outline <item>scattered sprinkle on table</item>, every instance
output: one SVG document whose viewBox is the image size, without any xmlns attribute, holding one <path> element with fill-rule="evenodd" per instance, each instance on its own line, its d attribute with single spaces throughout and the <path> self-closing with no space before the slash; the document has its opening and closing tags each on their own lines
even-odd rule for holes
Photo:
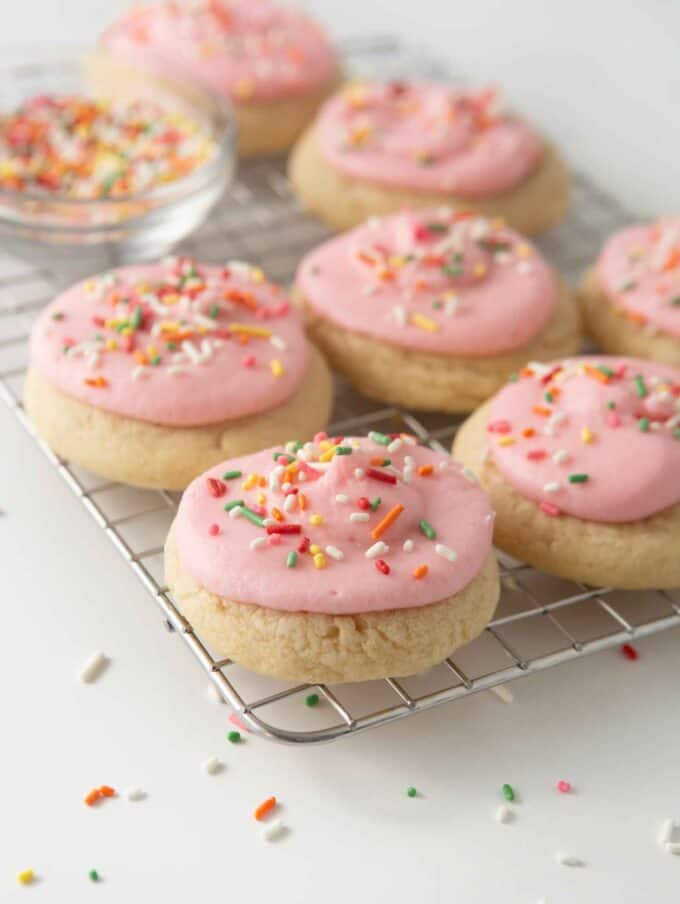
<svg viewBox="0 0 680 904">
<path fill-rule="evenodd" d="M 141 788 L 137 786 L 134 786 L 129 788 L 125 791 L 125 795 L 128 800 L 132 802 L 137 802 L 143 800 L 146 796 L 146 792 Z"/>
<path fill-rule="evenodd" d="M 318 694 L 313 693 L 306 696 L 304 702 L 307 707 L 314 707 L 318 705 L 320 699 Z"/>
<path fill-rule="evenodd" d="M 585 862 L 579 858 L 564 852 L 557 852 L 555 855 L 555 860 L 559 865 L 569 867 L 581 867 L 585 866 Z"/>
<path fill-rule="evenodd" d="M 500 804 L 497 808 L 495 812 L 494 817 L 496 821 L 502 824 L 506 824 L 510 822 L 513 817 L 513 813 L 511 809 L 505 804 Z"/>
<path fill-rule="evenodd" d="M 232 730 L 228 732 L 227 738 L 230 743 L 239 743 L 241 740 L 241 735 L 239 731 L 235 730 Z"/>
<path fill-rule="evenodd" d="M 568 793 L 572 791 L 572 786 L 570 782 L 565 780 L 559 780 L 556 784 L 557 790 L 562 793 Z"/>
<path fill-rule="evenodd" d="M 81 668 L 79 674 L 79 678 L 82 683 L 94 683 L 101 675 L 109 664 L 110 660 L 103 652 L 97 651 L 88 658 Z"/>
<path fill-rule="evenodd" d="M 84 801 L 87 806 L 92 807 L 102 799 L 116 796 L 116 792 L 115 789 L 107 785 L 103 785 L 93 789 L 85 796 Z"/>
<path fill-rule="evenodd" d="M 626 643 L 621 646 L 621 652 L 624 656 L 626 658 L 632 661 L 638 660 L 639 656 L 638 651 L 631 645 Z"/>
<path fill-rule="evenodd" d="M 17 880 L 20 884 L 27 885 L 32 884 L 35 880 L 35 875 L 34 870 L 29 868 L 21 871 L 17 875 Z"/>
<path fill-rule="evenodd" d="M 220 772 L 224 768 L 222 763 L 216 755 L 213 755 L 203 762 L 203 769 L 206 774 L 210 775 L 214 775 Z"/>
<path fill-rule="evenodd" d="M 95 869 L 91 869 L 88 873 L 88 875 L 89 879 L 93 882 L 99 882 L 100 880 L 100 876 L 97 870 Z"/>
<path fill-rule="evenodd" d="M 412 798 L 416 797 L 418 792 L 416 788 L 412 786 L 409 786 L 406 791 L 407 796 L 411 798 Z"/>
<path fill-rule="evenodd" d="M 279 838 L 284 832 L 285 828 L 282 821 L 280 819 L 276 819 L 265 825 L 261 832 L 261 838 L 266 841 L 273 841 Z"/>
<path fill-rule="evenodd" d="M 502 792 L 503 796 L 506 800 L 511 802 L 515 800 L 515 794 L 514 790 L 510 784 L 505 783 L 502 787 Z"/>
<path fill-rule="evenodd" d="M 253 814 L 255 819 L 259 821 L 262 821 L 266 815 L 270 813 L 277 805 L 277 799 L 275 796 L 271 796 L 256 807 Z"/>
</svg>

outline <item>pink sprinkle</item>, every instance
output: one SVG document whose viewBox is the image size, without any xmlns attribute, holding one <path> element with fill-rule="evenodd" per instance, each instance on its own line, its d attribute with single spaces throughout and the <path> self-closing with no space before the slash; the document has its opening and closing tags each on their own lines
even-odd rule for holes
<svg viewBox="0 0 680 904">
<path fill-rule="evenodd" d="M 283 316 L 289 313 L 290 309 L 290 303 L 285 301 L 280 303 L 272 309 L 272 313 L 277 316 Z"/>
<path fill-rule="evenodd" d="M 244 357 L 242 361 L 243 366 L 249 368 L 255 366 L 256 362 L 256 359 L 254 355 L 251 354 Z"/>
<path fill-rule="evenodd" d="M 620 416 L 615 412 L 613 412 L 608 415 L 607 421 L 610 426 L 614 428 L 621 426 L 622 421 Z"/>
<path fill-rule="evenodd" d="M 539 505 L 539 509 L 549 516 L 556 517 L 560 515 L 561 513 L 560 509 L 555 505 L 546 501 L 542 501 Z"/>
<path fill-rule="evenodd" d="M 538 449 L 528 451 L 526 456 L 529 460 L 536 461 L 541 460 L 545 458 L 547 454 L 545 450 Z"/>
<path fill-rule="evenodd" d="M 505 434 L 510 433 L 512 429 L 512 426 L 510 422 L 506 420 L 496 420 L 498 421 L 490 422 L 487 426 L 487 431 L 496 433 Z"/>
<path fill-rule="evenodd" d="M 313 441 L 316 443 L 326 440 L 328 436 L 326 432 L 318 432 L 318 433 L 314 435 Z"/>
<path fill-rule="evenodd" d="M 280 544 L 281 540 L 281 535 L 276 533 L 272 534 L 268 534 L 267 538 L 269 545 L 273 545 L 275 546 Z"/>
<path fill-rule="evenodd" d="M 565 780 L 559 780 L 556 785 L 557 790 L 562 793 L 568 793 L 571 791 L 572 787 L 570 782 Z"/>
<path fill-rule="evenodd" d="M 617 378 L 622 378 L 626 372 L 627 366 L 625 363 L 620 363 L 615 370 L 615 374 Z"/>
<path fill-rule="evenodd" d="M 266 508 L 261 505 L 254 504 L 249 507 L 257 514 L 263 517 L 266 515 Z"/>
<path fill-rule="evenodd" d="M 208 531 L 210 536 L 217 536 L 220 532 L 220 527 L 216 523 L 212 523 L 209 527 Z"/>
<path fill-rule="evenodd" d="M 250 728 L 247 727 L 239 718 L 236 714 L 232 712 L 229 716 L 229 721 L 239 729 L 246 732 L 250 732 Z"/>
</svg>

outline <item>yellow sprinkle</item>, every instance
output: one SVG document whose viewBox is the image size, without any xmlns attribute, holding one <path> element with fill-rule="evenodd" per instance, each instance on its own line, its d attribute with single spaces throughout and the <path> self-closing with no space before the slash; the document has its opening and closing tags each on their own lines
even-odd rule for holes
<svg viewBox="0 0 680 904">
<path fill-rule="evenodd" d="M 265 505 L 267 500 L 266 494 L 260 491 L 257 495 L 256 499 L 258 504 L 261 505 Z"/>
<path fill-rule="evenodd" d="M 314 514 L 310 515 L 309 519 L 309 523 L 314 526 L 318 526 L 323 524 L 324 518 L 319 514 Z"/>
<path fill-rule="evenodd" d="M 322 440 L 319 442 L 319 446 L 322 450 L 326 450 L 330 448 L 333 448 L 333 444 L 331 443 L 327 440 Z"/>
<path fill-rule="evenodd" d="M 117 342 L 115 339 L 111 338 L 106 341 L 105 345 L 106 349 L 112 351 L 117 349 Z"/>
<path fill-rule="evenodd" d="M 163 297 L 162 301 L 166 306 L 170 306 L 174 304 L 179 300 L 180 296 L 178 293 L 168 293 Z"/>
<path fill-rule="evenodd" d="M 153 344 L 149 344 L 146 349 L 146 353 L 149 358 L 155 358 L 158 354 L 157 347 Z"/>
<path fill-rule="evenodd" d="M 335 456 L 336 452 L 336 448 L 334 446 L 328 449 L 319 456 L 319 462 L 327 462 L 331 460 Z"/>
<path fill-rule="evenodd" d="M 315 555 L 321 552 L 321 547 L 315 544 L 311 544 L 309 548 L 309 552 L 313 555 Z"/>
<path fill-rule="evenodd" d="M 273 359 L 270 363 L 270 368 L 272 373 L 274 377 L 279 377 L 283 375 L 284 371 L 283 365 L 279 359 Z"/>
<path fill-rule="evenodd" d="M 249 490 L 256 486 L 258 482 L 258 474 L 251 473 L 242 484 L 242 490 Z"/>
<path fill-rule="evenodd" d="M 440 326 L 434 321 L 427 317 L 419 313 L 413 313 L 411 316 L 411 321 L 413 324 L 421 329 L 431 332 L 437 332 Z"/>
<path fill-rule="evenodd" d="M 121 335 L 126 336 L 131 335 L 133 331 L 131 327 L 128 326 L 121 328 L 120 333 Z"/>
<path fill-rule="evenodd" d="M 252 326 L 247 324 L 235 323 L 229 323 L 228 326 L 229 330 L 236 333 L 240 333 L 255 337 L 264 338 L 269 338 L 272 334 L 271 330 L 263 327 Z"/>
<path fill-rule="evenodd" d="M 265 279 L 265 275 L 262 269 L 256 267 L 252 267 L 250 273 L 250 277 L 253 282 L 258 283 L 262 283 Z"/>
<path fill-rule="evenodd" d="M 361 126 L 355 126 L 350 132 L 348 136 L 348 141 L 353 146 L 359 146 L 365 143 L 369 139 L 373 132 L 372 127 L 368 124 Z"/>
<path fill-rule="evenodd" d="M 306 510 L 307 506 L 307 498 L 304 493 L 300 492 L 297 495 L 298 501 L 298 505 L 301 510 Z"/>
<path fill-rule="evenodd" d="M 486 265 L 484 263 L 480 262 L 474 266 L 474 274 L 477 276 L 482 276 L 486 273 L 487 269 Z"/>
<path fill-rule="evenodd" d="M 516 246 L 515 251 L 518 257 L 527 258 L 533 256 L 533 249 L 529 245 L 525 244 L 520 244 Z"/>
<path fill-rule="evenodd" d="M 515 443 L 515 439 L 510 436 L 502 436 L 498 441 L 498 446 L 507 446 L 511 445 Z"/>
<path fill-rule="evenodd" d="M 313 560 L 314 566 L 318 569 L 322 569 L 326 567 L 326 559 L 323 553 L 320 552 L 314 555 Z"/>
<path fill-rule="evenodd" d="M 591 441 L 595 438 L 592 432 L 589 428 L 585 427 L 581 429 L 581 438 L 582 442 L 587 444 L 593 442 Z"/>
<path fill-rule="evenodd" d="M 110 318 L 105 320 L 105 327 L 108 329 L 115 329 L 119 323 L 120 321 Z"/>
<path fill-rule="evenodd" d="M 237 98 L 243 99 L 250 97 L 254 93 L 255 87 L 255 83 L 253 79 L 242 78 L 237 81 L 234 87 L 234 92 Z"/>
<path fill-rule="evenodd" d="M 30 884 L 34 881 L 35 877 L 34 871 L 31 869 L 25 869 L 17 874 L 17 879 L 20 883 L 25 885 Z"/>
<path fill-rule="evenodd" d="M 85 291 L 89 293 L 93 292 L 94 291 L 96 287 L 96 283 L 93 281 L 89 281 L 85 283 Z"/>
</svg>

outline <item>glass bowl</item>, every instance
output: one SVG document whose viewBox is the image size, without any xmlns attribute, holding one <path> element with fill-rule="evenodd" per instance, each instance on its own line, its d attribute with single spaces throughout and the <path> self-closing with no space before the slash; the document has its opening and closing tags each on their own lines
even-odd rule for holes
<svg viewBox="0 0 680 904">
<path fill-rule="evenodd" d="M 85 200 L 0 187 L 0 247 L 39 266 L 65 267 L 85 275 L 125 263 L 154 259 L 166 253 L 179 241 L 196 229 L 204 220 L 235 175 L 237 126 L 228 104 L 192 86 L 155 81 L 128 66 L 119 71 L 108 61 L 104 70 L 94 54 L 69 50 L 49 50 L 41 49 L 0 60 L 0 117 L 34 95 L 83 94 L 96 97 L 107 96 L 119 100 L 150 99 L 197 122 L 215 144 L 215 155 L 184 177 L 137 194 Z"/>
</svg>

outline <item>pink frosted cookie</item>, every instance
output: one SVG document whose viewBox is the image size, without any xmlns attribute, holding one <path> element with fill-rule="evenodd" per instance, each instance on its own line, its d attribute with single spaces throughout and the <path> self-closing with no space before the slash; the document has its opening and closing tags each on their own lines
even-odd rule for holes
<svg viewBox="0 0 680 904">
<path fill-rule="evenodd" d="M 651 224 L 631 226 L 613 235 L 606 243 L 595 266 L 586 276 L 581 293 L 581 300 L 588 330 L 599 345 L 607 352 L 632 355 L 680 366 L 680 218 L 661 220 Z"/>
<path fill-rule="evenodd" d="M 578 308 L 537 250 L 521 235 L 493 220 L 440 208 L 416 213 L 406 212 L 370 221 L 321 245 L 304 258 L 297 273 L 295 293 L 304 303 L 310 332 L 336 368 L 347 375 L 365 395 L 382 401 L 424 410 L 468 411 L 487 398 L 530 358 L 547 360 L 578 351 L 580 337 Z"/>
<path fill-rule="evenodd" d="M 299 316 L 277 286 L 267 282 L 261 270 L 239 261 L 224 266 L 203 265 L 186 258 L 172 258 L 159 264 L 124 267 L 83 281 L 56 298 L 38 317 L 31 336 L 30 367 L 25 392 L 26 408 L 39 433 L 59 455 L 112 479 L 143 486 L 179 489 L 226 454 L 243 454 L 294 434 L 311 435 L 325 424 L 330 407 L 330 376 L 319 354 L 308 346 Z"/>
<path fill-rule="evenodd" d="M 300 9 L 279 6 L 267 0 L 198 0 L 188 3 L 165 1 L 131 9 L 105 31 L 100 40 L 100 71 L 105 72 L 112 62 L 149 71 L 156 76 L 177 83 L 194 83 L 216 95 L 227 98 L 233 104 L 240 129 L 240 149 L 243 154 L 277 153 L 286 150 L 311 118 L 319 104 L 337 85 L 340 69 L 336 52 L 322 28 Z M 120 78 L 113 68 L 112 78 Z"/>
<path fill-rule="evenodd" d="M 487 215 L 500 215 L 519 230 L 531 235 L 549 228 L 563 217 L 568 201 L 568 177 L 562 161 L 525 120 L 502 110 L 495 90 L 469 90 L 438 82 L 354 82 L 328 100 L 293 152 L 290 169 L 292 181 L 306 206 L 338 229 L 350 228 L 369 216 L 388 214 L 405 206 L 422 207 L 445 204 Z"/>
<path fill-rule="evenodd" d="M 314 682 L 350 681 L 412 673 L 431 666 L 480 632 L 490 618 L 498 598 L 497 568 L 491 546 L 493 516 L 488 500 L 471 475 L 448 457 L 417 445 L 412 436 L 371 433 L 368 438 L 316 436 L 313 443 L 291 443 L 216 466 L 193 481 L 184 494 L 166 546 L 166 579 L 182 610 L 198 633 L 222 654 L 256 671 L 287 679 Z"/>
<path fill-rule="evenodd" d="M 528 563 L 557 575 L 590 584 L 627 588 L 672 587 L 680 585 L 680 370 L 636 359 L 600 357 L 577 358 L 545 364 L 533 363 L 463 424 L 454 442 L 454 452 L 479 475 L 497 513 L 495 540 L 498 546 Z"/>
</svg>

